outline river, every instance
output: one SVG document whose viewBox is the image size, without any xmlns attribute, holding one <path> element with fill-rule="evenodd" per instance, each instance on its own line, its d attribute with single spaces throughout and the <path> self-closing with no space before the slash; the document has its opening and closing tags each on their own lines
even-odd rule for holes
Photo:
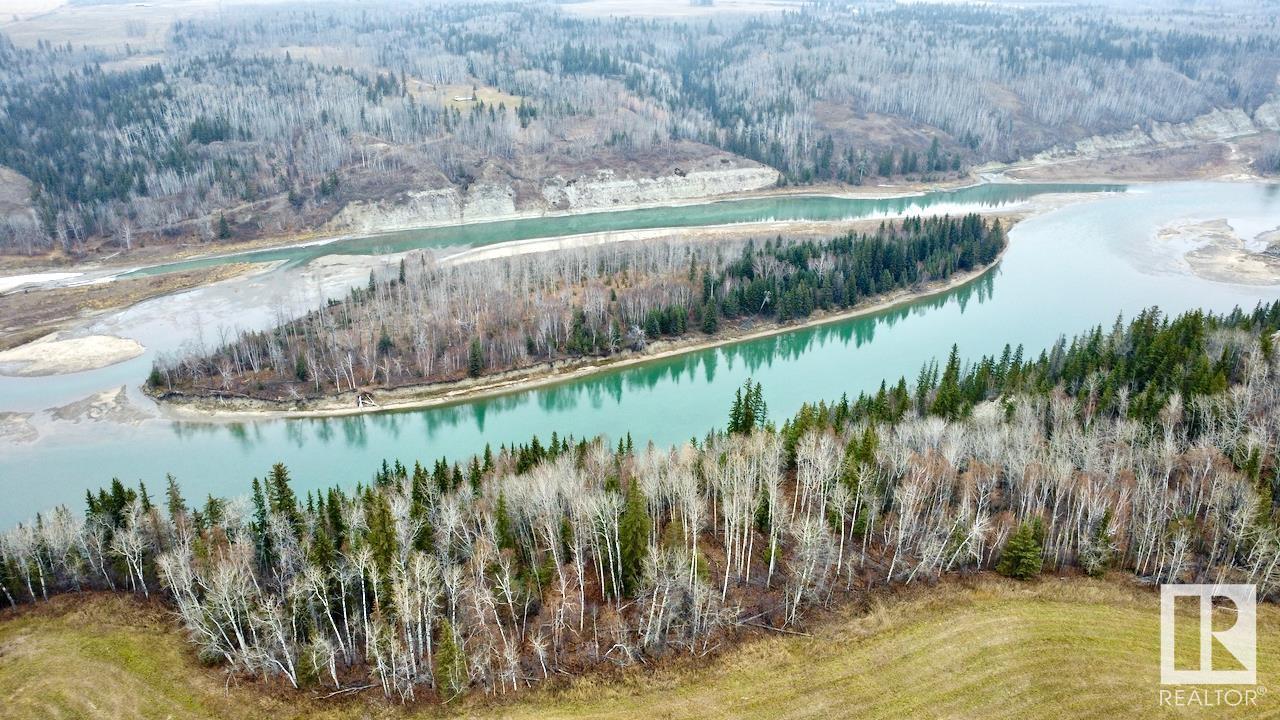
<svg viewBox="0 0 1280 720">
<path fill-rule="evenodd" d="M 107 387 L 139 384 L 149 361 L 145 358 L 89 373 L 53 378 L 6 378 L 0 381 L 0 410 L 27 410 L 41 437 L 33 442 L 0 441 L 0 528 L 62 501 L 79 507 L 85 489 L 102 485 L 113 476 L 160 491 L 166 471 L 180 479 L 188 499 L 240 494 L 276 460 L 289 464 L 299 491 L 368 480 L 381 459 L 459 458 L 491 445 L 526 441 L 532 433 L 618 436 L 630 430 L 636 442 L 678 443 L 723 425 L 734 388 L 750 377 L 762 382 L 771 417 L 781 420 L 805 402 L 873 389 L 882 378 L 913 377 L 923 362 L 943 355 L 957 342 L 964 357 L 996 352 L 1008 341 L 1036 354 L 1063 333 L 1074 333 L 1154 305 L 1175 312 L 1194 307 L 1222 310 L 1280 299 L 1280 287 L 1213 282 L 1191 275 L 1180 253 L 1187 249 L 1157 242 L 1154 230 L 1174 220 L 1225 218 L 1245 235 L 1280 226 L 1280 185 L 1234 183 L 1169 183 L 1135 186 L 1122 193 L 1103 193 L 1021 222 L 1011 234 L 1011 245 L 999 267 L 961 288 L 875 314 L 607 372 L 546 387 L 437 408 L 328 419 L 267 420 L 248 423 L 177 422 L 154 416 L 129 423 L 58 419 L 45 408 Z M 287 261 L 280 273 L 297 272 L 325 254 L 375 254 L 417 247 L 463 246 L 606 229 L 686 226 L 773 219 L 831 219 L 944 208 L 959 211 L 1025 201 L 1038 194 L 1107 189 L 1069 186 L 985 185 L 957 198 L 955 192 L 891 201 L 795 197 L 727 203 L 650 210 L 558 218 L 544 218 L 479 225 L 428 230 L 290 249 L 268 259 Z M 123 335 L 144 334 L 143 344 L 165 346 L 164 326 L 182 324 L 165 311 L 212 303 L 209 289 L 142 304 L 105 322 Z M 232 286 L 244 307 L 251 307 L 280 277 L 272 273 Z M 155 413 L 135 390 L 130 393 L 141 412 Z"/>
</svg>

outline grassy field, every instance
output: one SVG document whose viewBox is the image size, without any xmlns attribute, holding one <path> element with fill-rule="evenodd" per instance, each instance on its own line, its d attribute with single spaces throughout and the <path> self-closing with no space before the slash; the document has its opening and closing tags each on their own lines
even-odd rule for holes
<svg viewBox="0 0 1280 720">
<path fill-rule="evenodd" d="M 218 670 L 199 667 L 162 609 L 119 597 L 63 598 L 31 612 L 0 615 L 0 716 L 14 720 L 41 718 L 398 718 L 449 714 L 475 717 L 832 718 L 957 718 L 1280 717 L 1280 698 L 1264 693 L 1255 708 L 1161 708 L 1158 702 L 1158 593 L 1113 581 L 1047 580 L 1027 586 L 988 578 L 933 588 L 917 588 L 875 601 L 869 608 L 816 621 L 810 637 L 776 635 L 753 640 L 696 670 L 691 660 L 656 671 L 639 670 L 580 680 L 565 687 L 532 691 L 495 702 L 477 698 L 454 708 L 392 706 L 373 695 L 333 701 L 253 684 L 227 685 Z M 1259 611 L 1259 682 L 1270 690 L 1280 671 L 1280 607 L 1266 606 Z M 1194 647 L 1195 623 L 1179 622 L 1179 646 Z"/>
</svg>

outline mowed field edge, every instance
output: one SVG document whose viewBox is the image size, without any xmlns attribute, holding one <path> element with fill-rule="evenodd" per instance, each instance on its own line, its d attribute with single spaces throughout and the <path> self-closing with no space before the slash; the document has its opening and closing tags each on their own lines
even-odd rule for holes
<svg viewBox="0 0 1280 720">
<path fill-rule="evenodd" d="M 777 634 L 753 638 L 712 658 L 673 658 L 657 669 L 637 668 L 591 676 L 493 699 L 474 692 L 466 701 L 445 707 L 420 703 L 406 707 L 385 701 L 375 689 L 355 697 L 320 699 L 321 691 L 295 691 L 258 682 L 229 681 L 219 669 L 200 666 L 168 611 L 126 596 L 100 593 L 60 597 L 39 606 L 0 613 L 0 715 L 9 720 L 44 718 L 392 718 L 448 716 L 522 718 L 959 718 L 1280 717 L 1280 698 L 1272 686 L 1280 676 L 1280 606 L 1261 605 L 1258 614 L 1258 680 L 1262 690 L 1256 705 L 1176 708 L 1159 704 L 1159 593 L 1118 577 L 1106 580 L 1048 578 L 1025 584 L 984 576 L 930 587 L 911 587 L 873 597 L 867 607 L 814 617 L 807 636 Z M 1179 614 L 1177 647 L 1191 667 L 1199 636 L 1194 616 Z M 1221 612 L 1213 619 L 1218 630 L 1233 623 L 1230 613 Z"/>
</svg>

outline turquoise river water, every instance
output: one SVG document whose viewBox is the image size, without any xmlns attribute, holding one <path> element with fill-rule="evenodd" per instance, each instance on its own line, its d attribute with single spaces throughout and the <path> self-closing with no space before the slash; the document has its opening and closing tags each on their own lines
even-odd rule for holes
<svg viewBox="0 0 1280 720">
<path fill-rule="evenodd" d="M 913 377 L 921 364 L 944 354 L 957 342 L 964 357 L 996 352 L 1008 341 L 1037 353 L 1064 333 L 1074 333 L 1157 304 L 1172 313 L 1194 307 L 1222 310 L 1280 298 L 1280 287 L 1215 282 L 1192 275 L 1182 257 L 1188 247 L 1157 239 L 1157 228 L 1179 220 L 1226 219 L 1245 240 L 1280 225 L 1280 186 L 1263 184 L 1167 183 L 1120 188 L 1099 186 L 986 185 L 966 190 L 886 201 L 802 197 L 744 201 L 441 228 L 252 254 L 254 260 L 285 260 L 296 267 L 324 254 L 380 254 L 415 247 L 463 246 L 573 233 L 648 227 L 676 227 L 775 219 L 835 219 L 942 209 L 959 211 L 1022 202 L 1041 194 L 1097 192 L 1018 224 L 1000 266 L 961 288 L 874 314 L 624 368 L 537 389 L 428 409 L 327 419 L 268 420 L 252 422 L 176 422 L 157 416 L 134 423 L 61 421 L 32 405 L 41 396 L 60 400 L 143 379 L 147 358 L 93 373 L 0 382 L 0 410 L 30 411 L 41 437 L 28 443 L 0 439 L 0 528 L 63 501 L 79 508 L 84 490 L 116 477 L 160 491 L 166 471 L 180 479 L 188 499 L 245 493 L 251 476 L 263 474 L 274 461 L 289 464 L 299 490 L 366 481 L 382 459 L 460 458 L 483 448 L 558 432 L 580 436 L 632 434 L 637 443 L 675 444 L 723 425 L 733 390 L 749 377 L 762 382 L 772 418 L 782 419 L 808 400 L 831 399 L 876 387 L 883 378 Z"/>
</svg>

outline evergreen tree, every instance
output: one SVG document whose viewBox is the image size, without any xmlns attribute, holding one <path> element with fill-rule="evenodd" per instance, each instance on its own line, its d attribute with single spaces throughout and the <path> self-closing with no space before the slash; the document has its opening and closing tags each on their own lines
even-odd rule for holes
<svg viewBox="0 0 1280 720">
<path fill-rule="evenodd" d="M 648 514 L 646 502 L 639 489 L 638 483 L 633 481 L 627 487 L 624 508 L 619 521 L 620 562 L 623 587 L 621 589 L 624 596 L 630 596 L 638 589 L 643 573 L 643 567 L 648 551 L 648 538 L 651 527 L 651 520 Z"/>
<path fill-rule="evenodd" d="M 735 391 L 735 396 L 730 409 L 728 425 L 728 431 L 731 435 L 743 432 L 742 428 L 743 408 L 743 402 L 742 389 L 740 388 Z"/>
<path fill-rule="evenodd" d="M 259 568 L 268 568 L 275 564 L 275 558 L 273 544 L 268 529 L 269 509 L 259 480 L 255 477 L 252 482 L 252 502 L 254 509 L 254 518 L 250 525 L 251 533 L 254 539 Z"/>
<path fill-rule="evenodd" d="M 291 479 L 286 466 L 282 463 L 274 463 L 266 481 L 266 493 L 270 508 L 273 514 L 278 514 L 288 520 L 296 535 L 300 534 L 303 522 L 296 496 L 290 485 Z"/>
<path fill-rule="evenodd" d="M 344 498 L 343 494 L 337 488 L 331 488 L 328 493 L 328 500 L 326 507 L 328 513 L 327 520 L 336 549 L 342 549 L 344 545 L 344 538 L 347 529 L 342 513 L 342 509 Z"/>
<path fill-rule="evenodd" d="M 1041 573 L 1043 561 L 1042 552 L 1042 526 L 1038 518 L 1032 523 L 1022 522 L 1007 543 L 997 566 L 997 571 L 1006 576 L 1025 581 Z"/>
<path fill-rule="evenodd" d="M 186 506 L 175 477 L 171 474 L 166 474 L 166 499 L 167 509 L 171 520 L 176 524 L 180 518 L 186 513 Z"/>
<path fill-rule="evenodd" d="M 308 559 L 312 566 L 319 569 L 327 575 L 335 565 L 336 551 L 332 538 L 324 523 L 316 523 L 315 530 L 312 540 L 308 549 Z"/>
<path fill-rule="evenodd" d="M 474 455 L 469 466 L 467 478 L 473 497 L 480 497 L 482 490 L 482 470 L 478 459 Z"/>
<path fill-rule="evenodd" d="M 390 578 L 393 565 L 396 561 L 398 550 L 395 527 L 388 494 L 368 489 L 365 499 L 366 518 L 368 526 L 366 540 L 381 578 L 385 581 Z"/>
<path fill-rule="evenodd" d="M 709 301 L 703 306 L 702 313 L 702 331 L 706 334 L 714 334 L 718 329 L 718 311 L 715 301 Z"/>
<path fill-rule="evenodd" d="M 1079 560 L 1080 565 L 1088 575 L 1095 577 L 1102 576 L 1111 563 L 1114 547 L 1114 540 L 1110 527 L 1112 519 L 1112 510 L 1108 508 L 1090 536 L 1090 542 L 1082 549 Z"/>
<path fill-rule="evenodd" d="M 471 377 L 478 377 L 482 374 L 485 364 L 482 344 L 479 338 L 472 339 L 469 351 L 468 364 L 468 372 Z"/>
<path fill-rule="evenodd" d="M 452 624 L 446 619 L 441 621 L 439 642 L 435 657 L 436 662 L 435 677 L 439 693 L 445 702 L 450 701 L 464 692 L 469 684 L 465 656 L 460 647 Z"/>
<path fill-rule="evenodd" d="M 959 384 L 960 374 L 960 364 L 958 354 L 958 346 L 953 344 L 949 358 L 941 380 L 938 386 L 938 390 L 930 410 L 932 414 L 953 420 L 961 416 L 962 406 L 962 398 Z"/>
<path fill-rule="evenodd" d="M 748 394 L 748 405 L 750 413 L 751 423 L 750 428 L 758 428 L 763 429 L 767 423 L 767 405 L 763 397 L 762 385 L 757 382 Z"/>
<path fill-rule="evenodd" d="M 767 412 L 767 405 L 763 398 L 762 386 L 758 383 L 754 383 L 751 379 L 747 379 L 742 387 L 736 391 L 734 400 L 731 406 L 729 421 L 728 432 L 732 434 L 747 434 L 758 428 L 764 428 L 766 424 Z"/>
</svg>

